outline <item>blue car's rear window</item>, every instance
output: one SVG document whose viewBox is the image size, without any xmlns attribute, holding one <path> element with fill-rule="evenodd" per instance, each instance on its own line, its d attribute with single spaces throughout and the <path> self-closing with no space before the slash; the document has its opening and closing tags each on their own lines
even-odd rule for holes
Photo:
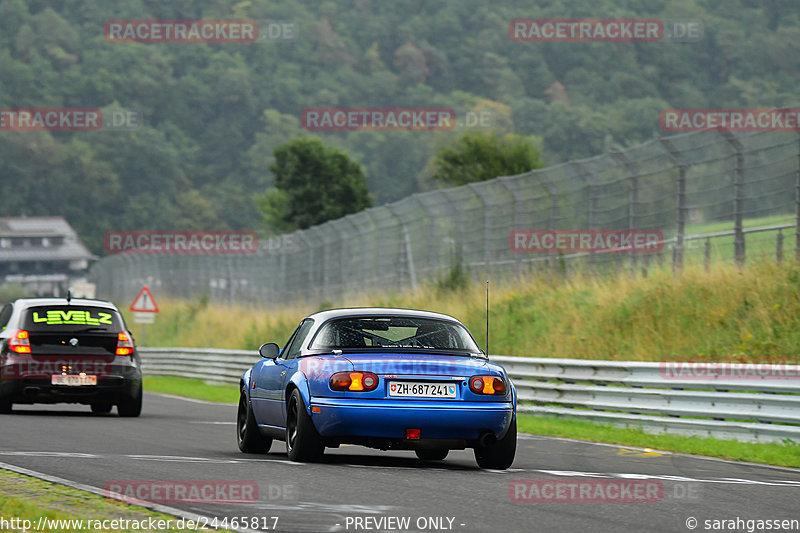
<svg viewBox="0 0 800 533">
<path fill-rule="evenodd" d="M 447 350 L 479 353 L 480 350 L 466 328 L 456 323 L 436 319 L 407 317 L 349 317 L 333 320 L 325 324 L 316 335 L 310 348 L 311 350 L 324 349 L 384 348 L 394 349 Z"/>
</svg>

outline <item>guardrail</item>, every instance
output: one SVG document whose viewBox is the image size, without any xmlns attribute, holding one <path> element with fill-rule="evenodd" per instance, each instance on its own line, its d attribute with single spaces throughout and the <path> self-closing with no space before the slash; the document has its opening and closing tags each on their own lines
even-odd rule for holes
<svg viewBox="0 0 800 533">
<path fill-rule="evenodd" d="M 497 356 L 490 356 L 491 360 L 504 365 L 518 390 L 519 411 L 539 415 L 575 418 L 626 427 L 642 428 L 651 432 L 665 432 L 758 442 L 800 441 L 800 365 L 752 365 L 698 366 L 692 363 L 661 363 Z M 145 373 L 197 378 L 211 381 L 235 384 L 243 372 L 260 359 L 256 351 L 176 348 L 139 348 Z"/>
</svg>

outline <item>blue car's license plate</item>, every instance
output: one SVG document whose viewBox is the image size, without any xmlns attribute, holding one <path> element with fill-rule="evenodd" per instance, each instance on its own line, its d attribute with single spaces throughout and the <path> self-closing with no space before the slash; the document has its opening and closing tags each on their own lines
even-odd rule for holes
<svg viewBox="0 0 800 533">
<path fill-rule="evenodd" d="M 413 397 L 448 398 L 456 398 L 456 385 L 452 383 L 435 383 L 413 382 L 402 382 L 390 381 L 388 384 L 388 396 Z"/>
</svg>

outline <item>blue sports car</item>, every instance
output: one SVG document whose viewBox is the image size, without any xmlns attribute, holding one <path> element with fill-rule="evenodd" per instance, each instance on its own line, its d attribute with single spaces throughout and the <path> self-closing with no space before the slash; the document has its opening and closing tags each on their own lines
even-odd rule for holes
<svg viewBox="0 0 800 533">
<path fill-rule="evenodd" d="M 237 439 L 240 450 L 247 453 L 267 453 L 274 439 L 285 441 L 289 458 L 294 461 L 316 461 L 323 455 L 325 448 L 347 443 L 382 449 L 414 450 L 422 461 L 444 460 L 450 450 L 472 448 L 480 468 L 507 469 L 513 462 L 516 449 L 516 391 L 502 366 L 491 362 L 462 323 L 448 315 L 401 309 L 366 308 L 329 310 L 310 315 L 301 322 L 282 350 L 274 343 L 266 343 L 258 350 L 263 359 L 243 374 L 240 384 L 241 393 L 237 416 Z"/>
</svg>

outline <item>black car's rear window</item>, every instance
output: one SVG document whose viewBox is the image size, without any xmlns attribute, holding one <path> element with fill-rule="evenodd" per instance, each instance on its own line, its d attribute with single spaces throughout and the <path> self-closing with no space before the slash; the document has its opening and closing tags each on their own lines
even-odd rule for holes
<svg viewBox="0 0 800 533">
<path fill-rule="evenodd" d="M 46 306 L 34 307 L 27 310 L 23 323 L 23 328 L 31 332 L 64 331 L 72 332 L 83 331 L 100 331 L 118 332 L 123 331 L 122 321 L 117 311 L 110 308 L 87 306 L 70 305 L 68 306 Z"/>
</svg>

